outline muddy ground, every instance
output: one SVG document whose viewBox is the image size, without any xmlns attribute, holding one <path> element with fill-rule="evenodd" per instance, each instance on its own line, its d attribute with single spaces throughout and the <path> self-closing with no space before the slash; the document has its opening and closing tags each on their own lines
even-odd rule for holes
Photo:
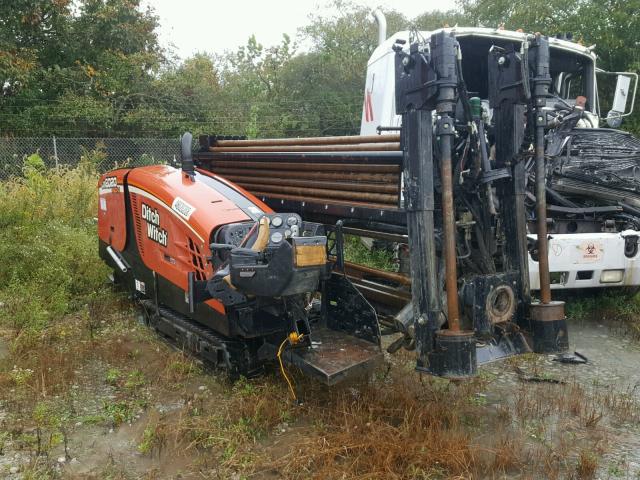
<svg viewBox="0 0 640 480">
<path fill-rule="evenodd" d="M 52 368 L 65 369 L 54 353 L 42 368 L 14 355 L 9 348 L 10 331 L 0 336 L 0 366 L 5 373 L 0 389 L 0 477 L 14 480 L 37 478 L 147 478 L 152 479 L 225 478 L 640 478 L 640 345 L 615 322 L 597 317 L 569 323 L 572 347 L 590 360 L 586 365 L 566 365 L 554 361 L 552 356 L 526 355 L 482 367 L 478 379 L 460 384 L 419 375 L 412 370 L 412 355 L 405 351 L 388 358 L 387 365 L 366 381 L 328 390 L 309 382 L 293 371 L 302 405 L 293 404 L 278 372 L 273 368 L 257 379 L 243 380 L 233 385 L 147 333 L 131 314 L 84 340 L 89 347 L 76 352 L 68 373 L 57 381 L 69 383 L 66 389 L 31 378 Z M 64 404 L 64 415 L 48 405 Z M 64 344 L 52 344 L 53 353 Z M 28 367 L 7 363 L 23 361 Z"/>
</svg>

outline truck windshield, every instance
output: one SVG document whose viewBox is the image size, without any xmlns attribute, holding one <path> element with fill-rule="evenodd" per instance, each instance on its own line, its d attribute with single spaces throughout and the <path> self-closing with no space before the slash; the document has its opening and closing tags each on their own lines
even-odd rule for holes
<svg viewBox="0 0 640 480">
<path fill-rule="evenodd" d="M 589 98 L 589 75 L 593 75 L 593 69 L 588 67 L 593 64 L 590 59 L 582 56 L 551 49 L 551 75 L 553 80 L 551 88 L 551 93 L 565 100 L 569 103 L 574 102 L 577 96 L 584 96 Z"/>
<path fill-rule="evenodd" d="M 573 105 L 577 96 L 585 96 L 587 100 L 586 109 L 593 111 L 595 97 L 594 68 L 592 59 L 577 52 L 568 51 L 551 46 L 550 73 L 552 77 L 551 93 Z M 506 49 L 520 50 L 520 43 L 499 37 L 465 36 L 456 36 L 462 51 L 462 61 L 463 75 L 470 95 L 477 96 L 483 99 L 488 99 L 488 51 L 494 45 Z M 552 104 L 556 101 L 550 98 Z"/>
</svg>

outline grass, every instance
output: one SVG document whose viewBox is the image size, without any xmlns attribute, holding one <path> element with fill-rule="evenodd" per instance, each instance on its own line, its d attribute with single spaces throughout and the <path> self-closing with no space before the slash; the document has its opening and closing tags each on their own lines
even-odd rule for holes
<svg viewBox="0 0 640 480">
<path fill-rule="evenodd" d="M 199 455 L 198 468 L 202 475 L 224 471 L 226 476 L 253 477 L 268 472 L 271 478 L 369 479 L 374 478 L 420 479 L 461 478 L 593 478 L 607 449 L 606 423 L 616 416 L 634 418 L 640 408 L 636 400 L 633 405 L 615 404 L 610 400 L 618 394 L 590 391 L 575 382 L 562 385 L 524 384 L 502 391 L 486 377 L 460 383 L 420 376 L 397 365 L 386 375 L 380 375 L 359 382 L 327 389 L 299 377 L 298 382 L 304 401 L 303 406 L 294 406 L 287 399 L 286 387 L 279 379 L 268 376 L 250 380 L 244 379 L 229 388 L 223 383 L 202 392 L 184 391 L 185 405 L 179 412 L 152 415 L 139 439 L 138 450 L 148 455 Z M 493 400 L 478 402 L 482 392 L 497 391 L 505 396 L 498 404 Z"/>
<path fill-rule="evenodd" d="M 580 320 L 592 318 L 598 320 L 602 318 L 608 318 L 612 316 L 632 316 L 640 314 L 640 297 L 633 295 L 629 296 L 619 290 L 613 289 L 606 289 L 583 292 L 575 296 L 569 296 L 568 300 L 567 311 L 568 316 Z"/>
<path fill-rule="evenodd" d="M 0 310 L 0 327 L 10 328 L 18 335 L 24 335 L 27 345 L 30 336 L 36 335 L 67 314 L 80 311 L 85 305 L 104 293 L 103 286 L 106 270 L 96 255 L 96 228 L 93 220 L 96 210 L 96 194 L 97 176 L 88 160 L 75 169 L 44 170 L 26 165 L 24 177 L 0 183 L 0 260 L 0 301 L 4 305 Z"/>
<path fill-rule="evenodd" d="M 68 442 L 81 408 L 77 396 L 82 370 L 90 359 L 112 359 L 108 350 L 115 338 L 97 333 L 95 321 L 118 321 L 131 310 L 105 284 L 107 270 L 97 256 L 97 239 L 95 222 L 97 173 L 94 168 L 92 154 L 87 154 L 76 168 L 47 170 L 31 158 L 25 163 L 23 176 L 0 183 L 0 329 L 9 340 L 10 356 L 0 363 L 0 404 L 9 411 L 3 425 L 3 448 L 8 445 L 32 452 L 34 459 L 38 459 L 63 446 L 65 457 L 68 452 Z M 139 396 L 142 375 L 134 371 L 129 373 L 124 386 L 129 397 Z M 40 461 L 34 461 L 31 470 L 24 472 L 26 478 L 47 474 L 48 468 Z"/>
<path fill-rule="evenodd" d="M 596 289 L 581 292 L 577 294 L 568 294 L 566 314 L 569 319 L 579 321 L 589 320 L 608 323 L 612 326 L 622 328 L 624 334 L 629 335 L 636 340 L 640 340 L 640 294 L 630 293 L 626 290 L 614 289 Z"/>
<path fill-rule="evenodd" d="M 351 235 L 345 235 L 344 250 L 345 260 L 348 261 L 387 271 L 397 271 L 397 266 L 394 257 L 393 251 L 383 248 L 367 248 L 362 242 L 359 237 Z"/>
</svg>

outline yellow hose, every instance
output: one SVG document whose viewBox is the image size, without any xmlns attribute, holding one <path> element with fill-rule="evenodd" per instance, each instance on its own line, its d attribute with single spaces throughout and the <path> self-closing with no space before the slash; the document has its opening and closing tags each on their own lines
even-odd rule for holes
<svg viewBox="0 0 640 480">
<path fill-rule="evenodd" d="M 299 343 L 303 338 L 305 334 L 300 334 L 300 335 L 296 332 L 291 332 L 282 342 L 279 347 L 277 354 L 278 361 L 280 366 L 281 372 L 287 383 L 293 399 L 295 401 L 297 401 L 297 396 L 294 388 L 292 382 L 287 374 L 281 357 L 285 347 L 288 341 L 292 345 Z"/>
</svg>

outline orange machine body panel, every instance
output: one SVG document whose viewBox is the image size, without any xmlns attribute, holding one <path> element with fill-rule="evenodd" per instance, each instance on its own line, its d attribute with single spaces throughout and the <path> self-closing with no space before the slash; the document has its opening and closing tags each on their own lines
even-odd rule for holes
<svg viewBox="0 0 640 480">
<path fill-rule="evenodd" d="M 98 230 L 99 238 L 104 242 L 119 252 L 123 251 L 126 245 L 127 237 L 126 224 L 126 210 L 124 184 L 124 180 L 130 169 L 118 169 L 110 172 L 102 176 L 99 181 Z"/>
<path fill-rule="evenodd" d="M 211 254 L 209 247 L 211 233 L 224 224 L 254 220 L 271 209 L 251 195 L 209 173 L 198 171 L 193 178 L 172 167 L 162 165 L 137 168 L 130 171 L 126 180 L 128 188 L 136 240 L 139 252 L 144 265 L 183 290 L 188 290 L 188 272 L 195 272 L 196 280 L 206 280 L 214 273 L 211 266 L 206 260 Z M 217 300 L 207 300 L 208 305 L 224 314 L 224 307 Z M 238 205 L 244 203 L 244 208 Z"/>
</svg>

